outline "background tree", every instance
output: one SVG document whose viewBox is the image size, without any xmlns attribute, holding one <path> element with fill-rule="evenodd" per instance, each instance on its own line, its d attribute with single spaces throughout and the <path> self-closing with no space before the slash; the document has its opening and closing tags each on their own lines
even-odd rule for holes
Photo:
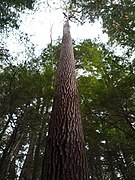
<svg viewBox="0 0 135 180">
<path fill-rule="evenodd" d="M 14 158 L 14 160 L 17 163 L 18 160 L 21 164 L 24 162 L 24 158 L 27 151 L 27 147 L 31 144 L 31 140 L 30 136 L 31 132 L 36 137 L 35 144 L 33 148 L 36 149 L 37 143 L 40 148 L 40 154 L 43 147 L 44 141 L 43 137 L 45 136 L 44 133 L 47 132 L 47 125 L 49 113 L 49 109 L 51 106 L 52 102 L 51 102 L 53 90 L 51 78 L 52 78 L 52 72 L 50 66 L 48 65 L 49 70 L 40 72 L 39 66 L 36 66 L 37 62 L 40 63 L 40 59 L 38 62 L 34 60 L 27 64 L 18 66 L 14 66 L 4 67 L 1 73 L 1 99 L 0 103 L 1 107 L 1 151 L 1 177 L 6 180 L 9 173 L 8 165 L 10 168 L 10 164 Z M 17 166 L 16 170 L 16 174 L 18 169 L 22 168 Z M 42 154 L 37 157 L 41 158 Z M 36 153 L 37 155 L 37 151 L 33 151 Z M 27 170 L 29 170 L 28 167 L 27 165 Z M 48 71 L 50 73 L 45 73 Z M 34 160 L 34 154 L 33 157 Z M 15 165 L 18 166 L 18 164 Z"/>
<path fill-rule="evenodd" d="M 88 151 L 91 179 L 109 179 L 107 178 L 116 179 L 134 179 L 134 162 L 134 157 L 134 152 L 133 150 L 135 145 L 134 142 L 135 135 L 134 132 L 134 115 L 133 105 L 134 89 L 135 86 L 134 81 L 134 62 L 129 62 L 129 60 L 123 57 L 119 57 L 114 55 L 113 53 L 109 52 L 102 47 L 101 51 L 97 50 L 97 53 L 95 52 L 96 50 L 92 52 L 92 45 L 90 41 L 85 41 L 82 46 L 77 46 L 80 52 L 84 57 L 82 56 L 80 60 L 82 68 L 87 72 L 87 76 L 81 75 L 78 80 L 81 97 L 81 108 L 83 121 L 84 125 L 86 141 Z M 130 161 L 128 160 L 126 161 L 124 156 L 125 152 L 129 154 L 130 158 L 133 160 L 130 165 L 125 163 Z M 99 54 L 96 59 L 93 58 L 95 54 Z M 88 55 L 91 54 L 91 57 Z"/>
</svg>

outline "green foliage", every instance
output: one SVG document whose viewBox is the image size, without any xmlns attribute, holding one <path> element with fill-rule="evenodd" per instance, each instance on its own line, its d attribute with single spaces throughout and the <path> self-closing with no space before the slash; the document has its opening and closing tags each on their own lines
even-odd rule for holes
<svg viewBox="0 0 135 180">
<path fill-rule="evenodd" d="M 13 65 L 11 63 L 3 64 L 1 62 L 0 81 L 0 125 L 1 129 L 0 136 L 1 147 L 0 156 L 2 160 L 0 161 L 1 167 L 1 174 L 3 171 L 5 175 L 6 173 L 5 179 L 10 178 L 6 175 L 10 174 L 13 175 L 13 171 L 14 169 L 10 168 L 10 159 L 8 162 L 7 159 L 13 156 L 12 161 L 18 162 L 15 169 L 15 173 L 18 168 L 20 172 L 21 165 L 24 161 L 24 157 L 26 156 L 27 148 L 30 142 L 29 138 L 29 134 L 33 133 L 36 137 L 36 139 L 34 147 L 38 146 L 40 149 L 38 155 L 41 160 L 39 163 L 40 165 L 38 173 L 41 172 L 42 161 L 43 157 L 44 146 L 44 140 L 43 138 L 47 132 L 48 122 L 50 114 L 50 109 L 52 105 L 52 100 L 54 89 L 52 81 L 54 78 L 54 71 L 51 60 L 47 53 L 43 58 L 42 54 L 38 59 L 33 59 L 29 62 L 23 64 Z M 9 152 L 5 159 L 6 149 Z M 4 167 L 4 164 L 7 164 L 7 168 Z M 14 139 L 11 138 L 14 134 Z M 10 141 L 11 146 L 8 145 Z"/>
<path fill-rule="evenodd" d="M 100 176 L 106 179 L 114 177 L 118 180 L 117 173 L 118 171 L 122 180 L 123 176 L 121 171 L 125 170 L 124 174 L 128 179 L 132 179 L 133 175 L 133 171 L 134 165 L 133 166 L 134 159 L 129 163 L 130 159 L 135 155 L 133 150 L 135 146 L 134 142 L 135 136 L 135 128 L 134 130 L 135 119 L 134 98 L 135 80 L 134 62 L 129 62 L 126 58 L 117 56 L 107 50 L 103 47 L 100 47 L 101 51 L 99 56 L 96 58 L 102 57 L 98 63 L 93 64 L 89 64 L 90 68 L 90 73 L 85 75 L 80 76 L 78 79 L 78 83 L 80 95 L 80 100 L 82 113 L 82 117 L 85 131 L 86 145 L 89 156 L 90 171 L 92 175 L 94 172 L 93 178 L 98 176 L 95 169 L 96 167 L 99 171 Z M 122 156 L 124 156 L 125 152 L 128 152 L 129 156 L 124 158 L 128 161 L 127 164 L 123 163 Z M 92 69 L 96 70 L 93 74 L 91 70 Z M 82 55 L 84 53 L 82 45 Z M 89 58 L 90 63 L 92 58 Z M 82 57 L 82 64 L 84 60 Z M 92 67 L 95 65 L 95 68 Z"/>
<path fill-rule="evenodd" d="M 128 56 L 118 56 L 108 50 L 102 45 L 93 44 L 90 40 L 84 40 L 86 41 L 74 45 L 76 69 L 78 74 L 77 80 L 80 98 L 80 103 L 85 136 L 86 147 L 91 179 L 114 179 L 122 179 L 125 177 L 130 180 L 134 175 L 134 162 L 135 153 L 134 151 L 135 145 L 134 141 L 135 137 L 134 123 L 135 125 L 135 95 L 134 91 L 135 87 L 135 61 L 129 61 Z M 21 171 L 24 160 L 28 154 L 27 149 L 31 143 L 30 136 L 35 136 L 33 159 L 32 164 L 36 164 L 35 166 L 38 171 L 33 175 L 40 179 L 41 175 L 41 169 L 46 135 L 48 131 L 48 121 L 49 121 L 55 84 L 55 74 L 60 51 L 59 41 L 55 46 L 49 45 L 41 54 L 38 58 L 34 58 L 24 64 L 12 65 L 8 51 L 3 52 L 1 56 L 0 87 L 0 110 L 1 146 L 0 155 L 2 159 L 10 141 L 12 148 L 7 150 L 10 152 L 9 162 L 11 162 L 12 168 L 6 159 L 8 157 L 8 153 L 4 159 L 6 166 L 10 166 L 6 170 L 10 177 L 15 177 L 17 173 L 16 170 Z M 14 132 L 17 132 L 13 142 L 11 137 Z"/>
<path fill-rule="evenodd" d="M 22 11 L 27 8 L 30 9 L 34 8 L 33 7 L 33 3 L 34 5 L 35 0 L 3 0 L 0 4 L 0 10 L 1 14 L 0 19 L 0 30 L 2 30 L 6 28 L 7 30 L 9 27 L 14 28 L 19 28 L 19 18 L 20 16 L 19 12 Z"/>
<path fill-rule="evenodd" d="M 123 3 L 115 4 L 110 5 L 113 7 L 108 8 L 106 7 L 102 15 L 101 14 L 103 21 L 103 27 L 104 27 L 106 32 L 108 33 L 111 38 L 111 40 L 112 42 L 115 38 L 121 45 L 125 46 L 126 45 L 131 47 L 134 48 L 135 40 L 134 42 L 135 37 L 134 28 L 134 24 L 135 12 L 134 10 L 135 8 L 133 4 L 133 1 L 124 1 Z"/>
<path fill-rule="evenodd" d="M 132 48 L 134 48 L 135 41 L 134 24 L 135 14 L 135 10 L 134 1 L 132 0 L 117 1 L 113 0 L 114 1 L 102 0 L 103 1 L 95 0 L 86 0 L 82 1 L 78 0 L 77 2 L 76 0 L 76 7 L 74 11 L 77 13 L 79 11 L 81 15 L 80 20 L 83 23 L 87 21 L 93 22 L 97 19 L 103 20 L 102 21 L 102 22 L 104 30 L 109 36 L 112 43 L 116 42 L 124 46 L 128 46 Z M 78 15 L 73 15 L 76 16 Z"/>
</svg>

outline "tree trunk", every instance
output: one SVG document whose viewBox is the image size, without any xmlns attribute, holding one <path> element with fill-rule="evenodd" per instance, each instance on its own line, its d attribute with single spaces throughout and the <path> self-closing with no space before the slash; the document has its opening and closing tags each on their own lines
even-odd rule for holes
<svg viewBox="0 0 135 180">
<path fill-rule="evenodd" d="M 0 134 L 0 142 L 2 138 L 5 133 L 5 132 L 7 129 L 12 117 L 12 114 L 10 114 L 6 123 L 3 128 L 3 129 Z"/>
<path fill-rule="evenodd" d="M 24 163 L 23 166 L 19 179 L 20 180 L 30 180 L 32 175 L 33 161 L 34 148 L 35 144 L 36 137 L 34 133 L 33 133 L 31 134 L 30 135 L 30 142 L 28 152 Z"/>
<path fill-rule="evenodd" d="M 0 176 L 2 180 L 3 180 L 7 179 L 7 175 L 8 173 L 11 161 L 12 158 L 15 157 L 17 152 L 18 152 L 18 148 L 20 147 L 21 141 L 23 137 L 23 134 L 20 134 L 20 130 L 19 130 L 18 126 L 16 126 L 4 150 L 3 149 L 3 154 L 1 158 L 0 159 Z"/>
<path fill-rule="evenodd" d="M 43 163 L 42 180 L 87 180 L 89 179 L 88 175 L 88 171 L 85 152 L 84 139 L 82 129 L 80 110 L 77 89 L 76 85 L 75 70 L 74 57 L 69 25 L 68 20 L 64 26 L 62 44 L 59 64 L 58 65 L 56 85 L 56 91 L 54 99 L 52 114 L 51 120 L 50 122 L 48 138 L 45 153 L 44 161 Z"/>
<path fill-rule="evenodd" d="M 15 157 L 10 164 L 9 171 L 8 170 L 7 180 L 16 180 L 17 178 L 16 166 L 15 161 Z"/>
<path fill-rule="evenodd" d="M 35 151 L 34 158 L 33 167 L 32 176 L 31 180 L 37 180 L 40 173 L 41 176 L 41 170 L 40 167 L 42 166 L 39 166 L 43 163 L 40 164 L 40 162 L 41 156 L 40 158 L 41 154 L 40 155 L 41 151 L 40 153 L 41 145 L 42 141 L 43 143 L 44 135 L 44 123 L 42 123 L 42 127 L 40 129 L 39 135 L 37 141 L 37 143 Z"/>
</svg>

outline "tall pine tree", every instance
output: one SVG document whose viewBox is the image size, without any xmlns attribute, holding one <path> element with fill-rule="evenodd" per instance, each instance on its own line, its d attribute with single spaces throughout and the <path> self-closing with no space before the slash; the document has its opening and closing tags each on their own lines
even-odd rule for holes
<svg viewBox="0 0 135 180">
<path fill-rule="evenodd" d="M 88 175 L 88 171 L 85 152 L 84 141 L 81 119 L 78 94 L 76 83 L 75 69 L 73 49 L 72 45 L 72 41 L 70 33 L 70 29 L 68 19 L 65 23 L 63 30 L 63 37 L 62 41 L 60 59 L 58 65 L 56 83 L 56 89 L 53 106 L 52 113 L 51 121 L 50 121 L 48 138 L 45 153 L 44 161 L 43 163 L 42 180 L 87 180 L 89 179 Z"/>
</svg>

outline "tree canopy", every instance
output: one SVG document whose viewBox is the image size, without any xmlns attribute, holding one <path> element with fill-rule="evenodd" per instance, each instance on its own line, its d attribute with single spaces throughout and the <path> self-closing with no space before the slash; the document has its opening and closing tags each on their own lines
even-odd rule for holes
<svg viewBox="0 0 135 180">
<path fill-rule="evenodd" d="M 0 10 L 1 14 L 0 19 L 0 27 L 1 31 L 4 27 L 4 29 L 9 27 L 14 28 L 18 28 L 19 26 L 19 21 L 18 23 L 20 15 L 19 12 L 21 12 L 27 8 L 30 9 L 34 8 L 33 7 L 33 3 L 34 5 L 35 0 L 3 0 L 0 5 Z"/>
<path fill-rule="evenodd" d="M 73 1 L 73 5 L 74 3 L 77 9 L 76 12 L 79 11 L 81 15 L 80 18 L 82 22 L 82 23 L 87 21 L 88 19 L 90 22 L 94 22 L 96 19 L 100 19 L 101 18 L 104 30 L 110 37 L 110 38 L 113 43 L 116 39 L 118 43 L 124 46 L 130 46 L 133 48 L 134 48 L 135 42 L 134 43 L 135 35 L 134 25 L 135 11 L 135 7 L 134 2 L 133 0 L 115 1 L 116 0 L 109 1 L 111 0 L 101 0 L 103 1 L 95 0 L 86 0 L 82 1 L 76 0 L 78 1 Z"/>
</svg>

